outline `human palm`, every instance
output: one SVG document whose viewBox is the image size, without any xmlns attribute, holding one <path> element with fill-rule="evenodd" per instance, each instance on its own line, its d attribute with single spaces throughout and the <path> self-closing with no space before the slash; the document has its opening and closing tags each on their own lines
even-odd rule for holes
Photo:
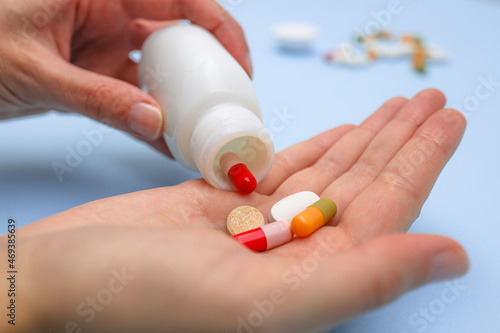
<svg viewBox="0 0 500 333">
<path fill-rule="evenodd" d="M 26 288 L 24 301 L 35 314 L 32 321 L 49 329 L 61 328 L 71 319 L 87 331 L 190 331 L 219 332 L 230 331 L 301 332 L 323 325 L 333 325 L 362 312 L 381 305 L 422 284 L 463 274 L 467 268 L 467 258 L 462 248 L 452 240 L 432 235 L 402 235 L 416 218 L 438 175 L 459 144 L 465 125 L 464 119 L 457 111 L 443 109 L 444 97 L 439 91 L 427 90 L 409 100 L 400 97 L 389 101 L 359 126 L 341 126 L 285 150 L 277 155 L 273 168 L 254 193 L 248 196 L 216 190 L 201 180 L 192 180 L 173 187 L 161 188 L 104 199 L 75 208 L 30 225 L 20 230 L 25 250 L 23 265 L 29 268 L 27 275 L 38 276 Z M 334 220 L 310 236 L 259 254 L 253 253 L 224 233 L 226 216 L 235 206 L 246 205 L 257 207 L 266 216 L 273 204 L 285 196 L 308 189 L 336 201 L 339 210 Z M 122 291 L 93 316 L 75 315 L 76 309 L 108 285 L 116 272 L 121 272 L 130 278 Z"/>
</svg>

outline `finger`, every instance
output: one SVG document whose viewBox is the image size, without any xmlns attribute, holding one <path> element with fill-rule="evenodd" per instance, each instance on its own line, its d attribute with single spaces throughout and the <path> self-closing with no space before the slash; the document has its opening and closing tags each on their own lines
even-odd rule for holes
<svg viewBox="0 0 500 333">
<path fill-rule="evenodd" d="M 310 166 L 319 158 L 334 144 L 343 136 L 354 128 L 354 125 L 344 125 L 335 128 L 316 136 L 310 140 L 299 143 L 276 154 L 273 165 L 270 171 L 263 181 L 258 186 L 256 192 L 265 195 L 271 195 L 280 185 L 284 181 L 289 177 L 301 170 Z"/>
<path fill-rule="evenodd" d="M 328 256 L 330 250 L 327 244 L 318 244 L 310 256 L 297 264 L 283 275 L 282 280 L 288 282 L 284 288 L 286 300 L 272 316 L 277 322 L 281 321 L 293 331 L 302 331 L 324 324 L 334 325 L 361 313 L 380 306 L 417 287 L 430 282 L 453 278 L 465 274 L 469 267 L 467 255 L 459 244 L 448 238 L 431 235 L 386 235 L 335 256 Z M 287 327 L 281 327 L 285 332 Z"/>
<path fill-rule="evenodd" d="M 400 112 L 375 136 L 361 156 L 351 168 L 327 187 L 323 193 L 323 196 L 331 198 L 337 203 L 338 209 L 337 214 L 331 224 L 336 225 L 341 217 L 344 209 L 348 206 L 351 201 L 378 176 L 389 162 L 403 146 L 413 135 L 420 125 L 434 113 L 443 107 L 445 103 L 445 96 L 438 90 L 432 89 L 428 89 L 419 93 L 401 108 Z"/>
<path fill-rule="evenodd" d="M 147 142 L 148 145 L 155 149 L 159 152 L 168 157 L 172 159 L 174 159 L 174 158 L 164 138 L 162 137 L 160 137 L 160 138 L 154 141 Z"/>
<path fill-rule="evenodd" d="M 41 108 L 39 109 L 27 110 L 23 109 L 22 111 L 14 110 L 0 110 L 0 121 L 4 120 L 17 118 L 29 116 L 44 113 L 48 111 L 46 108 Z"/>
<path fill-rule="evenodd" d="M 111 126 L 127 132 L 145 141 L 154 142 L 159 147 L 164 124 L 161 108 L 154 98 L 144 92 L 134 85 L 103 75 L 88 71 L 53 57 L 47 57 L 45 61 L 53 63 L 41 69 L 47 72 L 42 77 L 50 99 L 51 99 L 55 109 L 64 109 L 78 112 Z"/>
<path fill-rule="evenodd" d="M 250 59 L 248 46 L 242 28 L 216 1 L 210 0 L 200 0 L 196 1 L 188 0 L 176 0 L 172 1 L 154 0 L 126 0 L 122 2 L 125 9 L 131 17 L 148 19 L 153 20 L 165 20 L 188 19 L 193 23 L 202 26 L 213 34 L 246 71 L 251 78 L 252 75 L 252 64 Z"/>
<path fill-rule="evenodd" d="M 311 167 L 304 169 L 290 177 L 278 188 L 277 193 L 280 194 L 292 193 L 298 189 L 312 191 L 319 194 L 329 185 L 352 166 L 375 136 L 394 116 L 406 103 L 408 99 L 400 97 L 392 99 L 384 104 L 373 114 L 365 120 L 362 124 L 345 135 L 340 139 L 320 158 Z"/>
<path fill-rule="evenodd" d="M 427 120 L 389 163 L 375 181 L 370 184 L 347 208 L 340 221 L 340 225 L 350 234 L 359 240 L 365 239 L 383 233 L 402 231 L 407 230 L 418 216 L 422 207 L 441 171 L 456 149 L 464 132 L 466 123 L 465 119 L 460 112 L 450 109 L 445 109 L 437 112 Z"/>
<path fill-rule="evenodd" d="M 139 86 L 138 77 L 138 66 L 136 62 L 131 60 L 128 56 L 123 60 L 121 66 L 114 67 L 101 60 L 105 57 L 109 55 L 109 50 L 98 51 L 92 50 L 91 54 L 85 50 L 81 50 L 79 59 L 72 62 L 80 67 L 91 70 L 97 73 L 113 77 L 124 81 L 136 86 Z M 175 25 L 178 21 L 153 21 L 138 19 L 132 22 L 129 28 L 130 45 L 127 45 L 125 50 L 118 51 L 118 47 L 114 48 L 117 53 L 113 63 L 116 65 L 119 59 L 123 58 L 123 51 L 129 54 L 131 50 L 140 50 L 145 40 L 155 31 L 162 28 Z M 101 57 L 98 55 L 102 52 Z"/>
<path fill-rule="evenodd" d="M 130 28 L 130 36 L 133 49 L 141 49 L 144 42 L 154 31 L 177 24 L 179 22 L 175 20 L 171 21 L 154 21 L 142 19 L 136 19 L 131 23 Z"/>
</svg>

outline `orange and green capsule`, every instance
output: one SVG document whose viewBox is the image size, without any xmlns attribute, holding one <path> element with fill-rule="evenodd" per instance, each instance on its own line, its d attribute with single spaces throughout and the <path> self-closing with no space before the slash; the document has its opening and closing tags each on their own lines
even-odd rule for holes
<svg viewBox="0 0 500 333">
<path fill-rule="evenodd" d="M 315 231 L 328 222 L 334 217 L 337 211 L 337 207 L 334 201 L 328 198 L 322 198 L 294 217 L 291 223 L 292 230 L 294 234 L 300 237 L 306 237 L 310 235 Z"/>
</svg>

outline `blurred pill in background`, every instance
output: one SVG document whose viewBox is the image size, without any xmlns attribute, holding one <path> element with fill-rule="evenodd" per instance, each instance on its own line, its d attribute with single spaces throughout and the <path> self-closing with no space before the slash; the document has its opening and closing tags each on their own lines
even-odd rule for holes
<svg viewBox="0 0 500 333">
<path fill-rule="evenodd" d="M 284 51 L 295 52 L 302 52 L 310 50 L 314 42 L 317 38 L 319 34 L 319 29 L 314 25 L 298 22 L 290 22 L 277 24 L 272 28 L 272 33 L 280 49 Z"/>
</svg>

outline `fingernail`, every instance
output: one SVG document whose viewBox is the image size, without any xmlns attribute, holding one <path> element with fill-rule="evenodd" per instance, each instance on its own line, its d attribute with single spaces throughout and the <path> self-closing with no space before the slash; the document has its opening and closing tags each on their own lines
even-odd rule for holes
<svg viewBox="0 0 500 333">
<path fill-rule="evenodd" d="M 249 73 L 250 78 L 253 78 L 253 66 L 252 61 L 249 54 L 246 57 L 245 61 L 248 71 L 248 75 Z"/>
<path fill-rule="evenodd" d="M 433 270 L 431 278 L 431 282 L 436 282 L 456 278 L 461 276 L 465 274 L 469 269 L 469 260 L 466 253 L 463 251 L 450 250 L 448 251 L 444 251 L 434 256 L 432 260 L 432 264 Z"/>
<path fill-rule="evenodd" d="M 151 105 L 144 103 L 136 103 L 132 108 L 129 117 L 129 125 L 132 130 L 138 134 L 152 140 L 156 139 L 159 135 L 162 128 L 162 115 L 161 111 L 157 108 Z"/>
</svg>

